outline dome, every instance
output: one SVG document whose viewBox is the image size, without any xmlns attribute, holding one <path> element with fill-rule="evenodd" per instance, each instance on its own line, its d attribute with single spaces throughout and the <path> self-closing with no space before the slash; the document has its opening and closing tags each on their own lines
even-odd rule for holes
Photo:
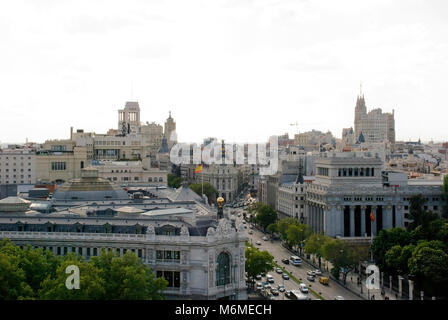
<svg viewBox="0 0 448 320">
<path fill-rule="evenodd" d="M 87 168 L 82 170 L 81 178 L 73 179 L 63 184 L 63 185 L 56 189 L 53 195 L 53 199 L 60 200 L 102 200 L 106 199 L 110 200 L 115 199 L 129 199 L 128 193 L 120 187 L 108 180 L 98 177 L 98 170 L 94 168 Z"/>
</svg>

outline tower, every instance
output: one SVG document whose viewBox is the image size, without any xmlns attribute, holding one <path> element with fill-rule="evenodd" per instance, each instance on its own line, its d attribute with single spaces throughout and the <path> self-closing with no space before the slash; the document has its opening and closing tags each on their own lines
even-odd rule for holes
<svg viewBox="0 0 448 320">
<path fill-rule="evenodd" d="M 176 127 L 176 123 L 172 117 L 171 116 L 171 111 L 169 111 L 169 116 L 166 121 L 165 123 L 164 134 L 168 141 L 168 146 L 171 148 L 173 144 L 177 143 Z"/>
<path fill-rule="evenodd" d="M 138 102 L 126 102 L 124 109 L 118 110 L 118 131 L 124 135 L 131 133 L 136 133 L 140 132 L 140 110 Z"/>
<path fill-rule="evenodd" d="M 362 83 L 360 86 L 360 93 L 357 98 L 355 109 L 355 118 L 354 125 L 355 137 L 357 138 L 363 130 L 362 120 L 365 115 L 367 114 L 367 110 L 364 96 L 362 92 Z"/>
</svg>

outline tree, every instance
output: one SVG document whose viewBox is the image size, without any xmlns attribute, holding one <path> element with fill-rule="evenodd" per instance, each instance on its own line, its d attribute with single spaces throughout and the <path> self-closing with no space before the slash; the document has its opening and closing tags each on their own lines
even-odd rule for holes
<svg viewBox="0 0 448 320">
<path fill-rule="evenodd" d="M 293 247 L 295 246 L 299 246 L 300 250 L 300 255 L 302 252 L 302 247 L 305 240 L 310 236 L 312 232 L 309 226 L 300 223 L 296 225 L 294 224 L 289 225 L 286 232 L 288 241 Z"/>
<path fill-rule="evenodd" d="M 92 258 L 92 264 L 100 270 L 101 278 L 104 280 L 106 292 L 105 299 L 134 300 L 159 300 L 164 299 L 163 293 L 168 283 L 164 278 L 155 278 L 154 274 L 148 266 L 144 265 L 142 261 L 133 253 L 129 251 L 121 257 L 117 253 L 109 252 L 102 250 L 100 256 Z"/>
<path fill-rule="evenodd" d="M 173 174 L 168 174 L 168 178 L 167 176 L 168 182 L 168 186 L 172 188 L 176 188 L 176 189 L 180 187 L 183 181 L 183 178 L 177 176 Z"/>
<path fill-rule="evenodd" d="M 7 300 L 28 299 L 33 297 L 33 292 L 30 286 L 26 282 L 26 276 L 24 271 L 19 267 L 17 259 L 10 259 L 12 257 L 0 251 L 0 300 Z"/>
<path fill-rule="evenodd" d="M 427 293 L 434 295 L 446 295 L 446 291 L 448 286 L 448 257 L 447 253 L 440 249 L 437 249 L 438 245 L 428 242 L 421 242 L 415 249 L 408 263 L 409 271 L 416 279 L 418 285 Z"/>
<path fill-rule="evenodd" d="M 61 300 L 101 300 L 106 298 L 105 282 L 102 278 L 100 269 L 88 262 L 83 261 L 79 258 L 70 253 L 57 269 L 55 278 L 47 277 L 42 283 L 42 288 L 39 292 L 40 299 Z M 76 265 L 79 269 L 79 289 L 73 289 L 69 290 L 66 286 L 66 281 L 68 276 L 66 273 L 66 268 L 71 265 Z"/>
<path fill-rule="evenodd" d="M 335 277 L 339 278 L 339 274 L 342 273 L 344 285 L 345 285 L 347 276 L 350 272 L 356 268 L 360 261 L 365 260 L 368 255 L 368 248 L 360 246 L 356 247 L 352 247 L 343 241 L 339 239 L 330 239 L 324 243 L 322 251 L 324 258 L 332 263 L 333 266 L 332 273 Z"/>
<path fill-rule="evenodd" d="M 444 219 L 448 219 L 448 175 L 445 175 L 443 179 L 442 196 L 444 203 L 442 207 L 442 216 Z"/>
<path fill-rule="evenodd" d="M 254 203 L 250 203 L 247 207 L 247 211 L 252 214 L 258 212 L 258 211 L 264 204 L 260 202 L 252 202 Z"/>
<path fill-rule="evenodd" d="M 386 252 L 394 246 L 398 245 L 402 247 L 407 245 L 411 243 L 412 238 L 410 233 L 406 230 L 402 228 L 393 228 L 391 229 L 385 229 L 381 230 L 377 236 L 373 240 L 371 247 L 375 261 L 378 267 L 382 270 L 387 270 L 390 272 L 395 270 L 390 270 L 385 262 L 385 258 Z"/>
<path fill-rule="evenodd" d="M 205 195 L 207 196 L 209 203 L 212 203 L 216 201 L 216 197 L 217 191 L 210 183 L 206 182 L 203 185 L 203 190 Z M 202 197 L 202 184 L 200 183 L 194 183 L 189 185 L 189 188 Z"/>
<path fill-rule="evenodd" d="M 286 231 L 289 225 L 298 225 L 299 223 L 299 221 L 293 218 L 285 218 L 278 221 L 278 232 L 279 232 L 282 239 L 286 241 L 287 241 L 287 236 Z"/>
<path fill-rule="evenodd" d="M 413 220 L 408 226 L 407 230 L 411 231 L 415 229 L 421 225 L 424 231 L 427 229 L 431 221 L 439 219 L 438 215 L 434 213 L 424 210 L 424 205 L 426 201 L 421 195 L 415 195 L 410 198 L 410 202 L 409 215 L 411 220 Z"/>
<path fill-rule="evenodd" d="M 274 233 L 278 232 L 278 225 L 276 223 L 272 223 L 267 226 L 267 231 L 270 232 L 270 233 L 272 237 Z"/>
<path fill-rule="evenodd" d="M 331 240 L 331 238 L 323 234 L 318 234 L 314 233 L 309 236 L 305 243 L 305 244 L 304 248 L 307 253 L 316 254 L 319 259 L 319 269 L 321 266 L 321 258 L 323 255 L 323 248 L 326 242 L 330 240 Z"/>
<path fill-rule="evenodd" d="M 251 246 L 247 246 L 245 252 L 246 260 L 245 265 L 245 269 L 247 273 L 248 277 L 253 284 L 255 281 L 255 277 L 262 273 L 266 273 L 274 269 L 275 264 L 274 263 L 274 258 L 269 252 L 265 251 L 259 251 L 258 249 Z"/>
<path fill-rule="evenodd" d="M 274 210 L 268 205 L 262 205 L 259 209 L 256 216 L 255 221 L 259 224 L 265 229 L 269 224 L 274 223 L 277 221 L 277 212 Z"/>
</svg>

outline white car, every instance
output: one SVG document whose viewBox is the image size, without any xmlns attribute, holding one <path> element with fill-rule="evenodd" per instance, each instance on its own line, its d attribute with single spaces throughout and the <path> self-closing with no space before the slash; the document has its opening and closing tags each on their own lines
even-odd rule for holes
<svg viewBox="0 0 448 320">
<path fill-rule="evenodd" d="M 256 241 L 256 245 L 261 245 L 261 243 L 258 239 L 258 241 Z"/>
<path fill-rule="evenodd" d="M 316 275 L 315 271 L 313 271 L 309 270 L 308 272 L 307 270 L 307 275 L 310 276 L 316 276 Z"/>
<path fill-rule="evenodd" d="M 272 275 L 268 274 L 266 276 L 266 280 L 270 283 L 274 283 L 275 280 L 274 279 Z"/>
<path fill-rule="evenodd" d="M 306 285 L 307 284 L 301 283 L 299 286 L 300 291 L 303 293 L 308 293 L 308 289 Z"/>
<path fill-rule="evenodd" d="M 335 296 L 335 300 L 345 300 L 343 296 Z"/>
<path fill-rule="evenodd" d="M 322 273 L 319 269 L 315 269 L 317 270 L 314 270 L 315 275 L 318 276 L 322 275 Z"/>
<path fill-rule="evenodd" d="M 278 266 L 275 270 L 278 274 L 282 274 L 283 272 L 284 271 L 280 268 Z"/>
<path fill-rule="evenodd" d="M 257 291 L 261 291 L 263 288 L 263 287 L 262 283 L 258 282 L 256 285 L 256 289 Z"/>
</svg>

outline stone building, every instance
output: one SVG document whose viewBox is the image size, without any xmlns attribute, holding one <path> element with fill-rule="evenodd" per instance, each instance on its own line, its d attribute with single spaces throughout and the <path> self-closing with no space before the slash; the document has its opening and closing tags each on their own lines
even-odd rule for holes
<svg viewBox="0 0 448 320">
<path fill-rule="evenodd" d="M 16 198 L 7 198 L 0 201 L 0 238 L 8 238 L 22 248 L 27 245 L 52 251 L 59 256 L 73 252 L 87 259 L 99 255 L 102 250 L 115 252 L 121 256 L 128 251 L 135 253 L 144 263 L 151 267 L 157 277 L 163 277 L 169 282 L 165 294 L 168 299 L 247 299 L 245 276 L 245 237 L 243 224 L 237 227 L 227 218 L 216 220 L 216 213 L 208 206 L 197 201 L 188 199 L 168 190 L 161 191 L 156 189 L 147 198 L 136 200 L 130 199 L 125 192 L 108 180 L 95 178 L 88 172 L 86 176 L 69 182 L 58 188 L 53 199 L 44 202 L 52 206 L 53 213 L 40 213 L 30 210 L 31 202 Z"/>
<path fill-rule="evenodd" d="M 391 143 L 395 143 L 395 129 L 394 110 L 390 113 L 383 113 L 380 108 L 374 109 L 368 112 L 366 107 L 364 95 L 361 92 L 357 99 L 355 110 L 354 131 L 354 143 L 361 142 L 379 142 L 388 141 Z"/>
<path fill-rule="evenodd" d="M 12 149 L 6 148 L 8 149 L 0 149 L 0 184 L 34 184 L 36 181 L 36 156 L 35 151 L 27 148 L 16 148 Z"/>
</svg>

